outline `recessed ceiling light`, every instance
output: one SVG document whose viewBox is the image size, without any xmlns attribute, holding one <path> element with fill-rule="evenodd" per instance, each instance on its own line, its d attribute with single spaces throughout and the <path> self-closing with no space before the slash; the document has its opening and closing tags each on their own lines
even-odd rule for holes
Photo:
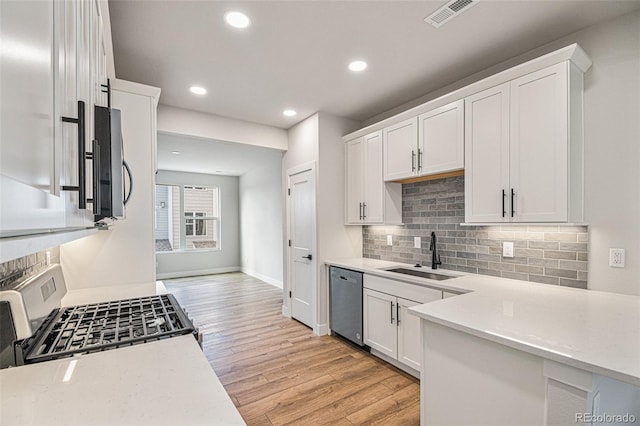
<svg viewBox="0 0 640 426">
<path fill-rule="evenodd" d="M 283 111 L 283 115 L 287 116 L 288 117 L 292 117 L 296 115 L 298 113 L 294 110 L 288 109 Z"/>
<path fill-rule="evenodd" d="M 171 154 L 175 155 L 179 155 L 180 153 L 180 151 L 171 151 Z"/>
<path fill-rule="evenodd" d="M 365 70 L 367 68 L 367 64 L 365 61 L 359 60 L 355 60 L 350 63 L 348 67 L 351 71 L 358 72 Z"/>
<path fill-rule="evenodd" d="M 197 86 L 192 86 L 191 85 L 190 90 L 193 94 L 199 95 L 203 95 L 207 93 L 207 91 L 205 88 Z"/>
<path fill-rule="evenodd" d="M 242 29 L 247 28 L 250 24 L 250 20 L 247 15 L 237 11 L 230 11 L 225 14 L 225 19 L 227 23 L 233 27 Z"/>
</svg>

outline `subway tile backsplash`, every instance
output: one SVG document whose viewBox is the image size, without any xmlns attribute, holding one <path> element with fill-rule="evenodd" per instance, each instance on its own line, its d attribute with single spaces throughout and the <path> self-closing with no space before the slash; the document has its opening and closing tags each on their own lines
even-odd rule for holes
<svg viewBox="0 0 640 426">
<path fill-rule="evenodd" d="M 20 281 L 25 277 L 46 268 L 46 252 L 49 251 L 51 258 L 51 264 L 59 263 L 59 247 L 55 247 L 45 251 L 38 252 L 21 258 L 16 259 L 0 264 L 0 289 L 8 288 Z"/>
<path fill-rule="evenodd" d="M 442 263 L 441 268 L 556 285 L 583 288 L 587 287 L 588 232 L 586 226 L 545 225 L 535 226 L 505 224 L 492 226 L 460 226 L 464 221 L 464 176 L 403 185 L 403 226 L 363 226 L 363 257 L 408 263 L 420 263 L 427 266 L 431 266 L 431 254 L 429 246 L 431 232 L 435 230 Z M 502 244 L 505 240 L 514 242 L 514 258 L 502 258 Z M 421 249 L 414 248 L 414 237 L 421 237 Z M 387 246 L 387 235 L 393 235 L 393 246 Z"/>
</svg>

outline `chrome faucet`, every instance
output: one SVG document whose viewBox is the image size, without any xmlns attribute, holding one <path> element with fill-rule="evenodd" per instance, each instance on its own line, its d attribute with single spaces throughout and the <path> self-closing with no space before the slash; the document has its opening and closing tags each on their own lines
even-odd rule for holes
<svg viewBox="0 0 640 426">
<path fill-rule="evenodd" d="M 441 265 L 442 263 L 440 259 L 440 255 L 437 252 L 437 245 L 435 232 L 431 232 L 430 250 L 432 251 L 432 269 L 437 269 L 437 265 Z"/>
</svg>

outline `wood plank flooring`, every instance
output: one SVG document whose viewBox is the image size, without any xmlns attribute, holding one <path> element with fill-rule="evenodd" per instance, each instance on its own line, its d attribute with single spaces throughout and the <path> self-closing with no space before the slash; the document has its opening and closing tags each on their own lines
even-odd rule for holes
<svg viewBox="0 0 640 426">
<path fill-rule="evenodd" d="M 209 276 L 164 280 L 166 287 L 173 293 L 203 334 L 203 351 L 239 411 L 248 425 L 374 425 L 419 425 L 419 381 L 341 339 L 331 336 L 314 336 L 309 328 L 296 321 L 282 316 L 282 290 L 241 273 L 229 273 Z"/>
</svg>

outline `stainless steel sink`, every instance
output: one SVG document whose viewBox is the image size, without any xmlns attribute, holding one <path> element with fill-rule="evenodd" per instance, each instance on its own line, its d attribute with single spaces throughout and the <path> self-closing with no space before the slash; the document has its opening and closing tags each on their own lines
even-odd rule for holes
<svg viewBox="0 0 640 426">
<path fill-rule="evenodd" d="M 387 271 L 392 272 L 420 277 L 440 281 L 455 278 L 451 276 L 439 274 L 431 272 L 417 270 L 413 269 L 399 268 L 393 268 L 391 269 L 387 269 Z"/>
</svg>

